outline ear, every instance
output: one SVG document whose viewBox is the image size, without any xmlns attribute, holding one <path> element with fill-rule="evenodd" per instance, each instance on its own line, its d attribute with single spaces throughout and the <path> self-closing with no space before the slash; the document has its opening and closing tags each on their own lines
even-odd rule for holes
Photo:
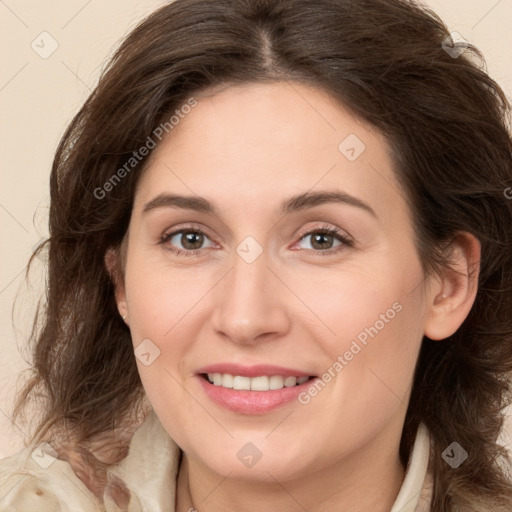
<svg viewBox="0 0 512 512">
<path fill-rule="evenodd" d="M 476 237 L 466 232 L 460 232 L 455 237 L 448 249 L 451 264 L 451 268 L 443 269 L 428 293 L 428 301 L 424 335 L 433 340 L 442 340 L 454 334 L 463 322 L 469 313 L 476 297 L 480 267 L 481 244 Z"/>
<path fill-rule="evenodd" d="M 124 278 L 119 262 L 120 257 L 119 252 L 122 248 L 109 248 L 105 253 L 104 259 L 105 265 L 111 277 L 115 290 L 115 297 L 119 313 L 125 322 L 128 324 L 128 310 L 125 291 Z"/>
</svg>

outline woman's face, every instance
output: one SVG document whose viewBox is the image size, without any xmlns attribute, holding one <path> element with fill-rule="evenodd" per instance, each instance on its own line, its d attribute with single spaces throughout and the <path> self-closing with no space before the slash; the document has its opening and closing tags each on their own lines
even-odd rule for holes
<svg viewBox="0 0 512 512">
<path fill-rule="evenodd" d="M 411 216 L 393 172 L 388 147 L 383 136 L 358 120 L 322 91 L 296 83 L 235 86 L 200 98 L 151 155 L 149 165 L 138 185 L 128 235 L 124 291 L 138 367 L 145 391 L 164 427 L 196 465 L 235 478 L 285 481 L 354 457 L 370 462 L 383 451 L 397 453 L 426 316 L 425 282 L 414 242 Z M 209 372 L 214 384 L 204 377 Z"/>
</svg>

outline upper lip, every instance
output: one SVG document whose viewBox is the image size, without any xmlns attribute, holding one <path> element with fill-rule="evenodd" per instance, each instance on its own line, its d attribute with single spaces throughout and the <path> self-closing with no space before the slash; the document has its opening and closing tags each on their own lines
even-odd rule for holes
<svg viewBox="0 0 512 512">
<path fill-rule="evenodd" d="M 233 363 L 219 363 L 217 364 L 213 364 L 202 367 L 197 370 L 197 374 L 211 373 L 230 374 L 236 376 L 240 376 L 253 377 L 278 375 L 287 377 L 292 376 L 298 377 L 305 376 L 313 376 L 313 374 L 296 369 L 273 365 L 263 364 L 259 364 L 247 366 Z"/>
</svg>

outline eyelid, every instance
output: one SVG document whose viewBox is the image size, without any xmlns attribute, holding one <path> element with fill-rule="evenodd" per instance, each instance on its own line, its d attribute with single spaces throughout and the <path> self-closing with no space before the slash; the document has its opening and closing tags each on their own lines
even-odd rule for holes
<svg viewBox="0 0 512 512">
<path fill-rule="evenodd" d="M 302 240 L 306 236 L 314 233 L 321 232 L 328 232 L 334 236 L 334 235 L 344 239 L 348 242 L 349 241 L 353 244 L 355 239 L 345 231 L 340 228 L 324 223 L 323 225 L 317 226 L 301 229 L 297 235 L 298 241 Z"/>
<path fill-rule="evenodd" d="M 193 223 L 191 223 L 181 226 L 173 227 L 172 229 L 168 229 L 164 230 L 162 234 L 158 237 L 159 239 L 168 238 L 173 236 L 178 233 L 185 231 L 191 231 L 200 233 L 205 235 L 212 240 L 212 237 L 208 229 L 201 225 Z"/>
</svg>

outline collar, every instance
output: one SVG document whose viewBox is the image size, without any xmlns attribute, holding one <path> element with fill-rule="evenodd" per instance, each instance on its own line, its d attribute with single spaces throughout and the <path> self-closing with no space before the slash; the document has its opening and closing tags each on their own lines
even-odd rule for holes
<svg viewBox="0 0 512 512">
<path fill-rule="evenodd" d="M 134 501 L 140 503 L 139 508 L 129 509 L 142 512 L 175 512 L 176 483 L 181 451 L 162 425 L 152 408 L 143 422 L 135 432 L 130 443 L 129 453 L 120 463 L 110 468 L 110 472 L 122 479 L 130 490 Z M 430 435 L 423 422 L 418 429 L 412 451 L 407 466 L 404 480 L 395 502 L 390 512 L 429 512 L 432 492 L 432 477 L 428 471 L 430 452 Z"/>
<path fill-rule="evenodd" d="M 418 428 L 417 434 L 407 466 L 404 480 L 398 495 L 390 512 L 429 512 L 432 493 L 432 476 L 428 471 L 428 467 L 430 455 L 430 436 L 427 428 L 422 422 Z"/>
</svg>

